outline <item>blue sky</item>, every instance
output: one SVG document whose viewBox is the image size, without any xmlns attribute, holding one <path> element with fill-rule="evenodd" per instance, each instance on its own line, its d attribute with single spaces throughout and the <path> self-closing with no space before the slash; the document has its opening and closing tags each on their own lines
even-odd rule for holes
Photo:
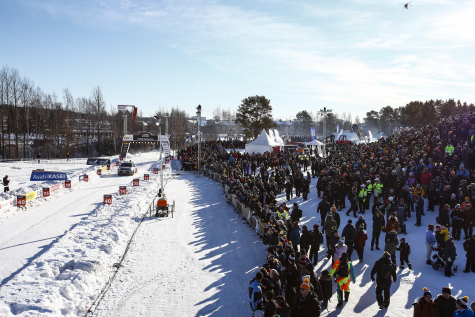
<svg viewBox="0 0 475 317">
<path fill-rule="evenodd" d="M 292 117 L 300 110 L 317 111 L 325 106 L 338 113 L 350 112 L 363 118 L 366 112 L 386 106 L 400 107 L 413 100 L 453 98 L 475 104 L 475 1 L 413 0 L 408 11 L 402 7 L 406 1 L 390 0 L 319 1 L 285 1 L 273 0 L 215 1 L 81 0 L 2 0 L 0 4 L 0 65 L 18 69 L 21 75 L 29 77 L 46 92 L 61 96 L 64 88 L 68 87 L 74 97 L 89 96 L 93 87 L 100 85 L 108 105 L 134 104 L 147 116 L 159 108 L 179 107 L 192 114 L 199 103 L 208 118 L 215 107 L 236 110 L 242 99 L 254 95 L 264 95 L 271 100 L 274 117 L 284 119 Z"/>
</svg>

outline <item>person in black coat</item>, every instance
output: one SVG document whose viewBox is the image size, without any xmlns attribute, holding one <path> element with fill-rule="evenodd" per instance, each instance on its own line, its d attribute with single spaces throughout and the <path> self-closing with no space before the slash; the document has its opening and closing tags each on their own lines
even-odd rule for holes
<svg viewBox="0 0 475 317">
<path fill-rule="evenodd" d="M 264 317 L 274 317 L 277 308 L 275 303 L 274 300 L 274 294 L 272 290 L 269 290 L 265 292 L 264 297 L 264 302 L 265 302 L 263 310 L 262 310 L 264 314 Z"/>
<path fill-rule="evenodd" d="M 445 276 L 450 277 L 454 275 L 451 270 L 452 268 L 453 263 L 455 260 L 457 255 L 456 250 L 454 238 L 452 236 L 450 237 L 449 237 L 445 245 L 444 250 L 444 260 L 448 263 L 445 267 Z"/>
<path fill-rule="evenodd" d="M 330 275 L 328 270 L 323 270 L 321 276 L 319 280 L 322 291 L 322 293 L 323 301 L 322 306 L 326 309 L 328 305 L 328 302 L 331 298 L 333 294 L 332 288 L 333 286 L 332 279 Z"/>
<path fill-rule="evenodd" d="M 313 241 L 313 232 L 309 231 L 307 225 L 303 225 L 302 228 L 302 233 L 300 239 L 300 250 L 305 249 L 307 252 L 308 255 L 310 251 L 310 247 Z"/>
<path fill-rule="evenodd" d="M 380 308 L 384 307 L 388 307 L 390 303 L 390 298 L 391 276 L 392 278 L 392 282 L 396 283 L 396 267 L 391 261 L 389 252 L 385 251 L 382 257 L 378 260 L 376 262 L 371 271 L 370 275 L 373 282 L 375 281 L 374 275 L 377 274 L 376 283 L 376 298 Z M 384 300 L 383 297 L 383 291 L 384 293 Z"/>
<path fill-rule="evenodd" d="M 302 211 L 299 207 L 297 203 L 295 202 L 293 205 L 292 213 L 291 213 L 290 217 L 292 221 L 292 223 L 297 222 L 299 222 L 301 217 L 302 217 Z"/>
<path fill-rule="evenodd" d="M 385 226 L 384 216 L 380 213 L 379 209 L 376 209 L 374 213 L 373 214 L 373 225 L 372 230 L 371 249 L 373 252 L 374 248 L 375 243 L 376 245 L 376 249 L 380 251 L 379 244 L 379 240 L 382 228 Z"/>
<path fill-rule="evenodd" d="M 443 226 L 447 228 L 450 228 L 451 224 L 450 218 L 449 213 L 450 215 L 450 205 L 446 204 L 445 204 L 443 208 L 439 211 L 438 223 Z"/>
<path fill-rule="evenodd" d="M 310 252 L 309 255 L 309 259 L 311 262 L 312 260 L 314 265 L 317 265 L 318 261 L 318 258 L 319 246 L 324 242 L 320 240 L 321 236 L 320 238 L 321 233 L 318 224 L 314 224 L 312 233 L 313 235 Z"/>
<path fill-rule="evenodd" d="M 322 201 L 319 204 L 317 208 L 317 213 L 320 213 L 321 215 L 321 224 L 323 224 L 325 222 L 327 214 L 330 212 L 330 206 L 328 202 L 326 201 L 326 197 L 323 197 Z"/>
<path fill-rule="evenodd" d="M 442 290 L 442 294 L 439 294 L 433 301 L 437 308 L 439 315 L 439 317 L 453 317 L 456 310 L 457 310 L 456 305 L 456 298 L 451 295 L 451 291 L 449 287 L 444 287 Z"/>
<path fill-rule="evenodd" d="M 276 307 L 277 307 L 276 311 L 276 315 L 277 315 L 281 317 L 290 317 L 290 314 L 291 308 L 286 301 L 283 296 L 277 296 L 275 299 Z"/>
<path fill-rule="evenodd" d="M 9 185 L 10 179 L 9 181 L 8 175 L 5 175 L 4 179 L 3 177 L 4 192 L 8 192 L 9 190 Z"/>
<path fill-rule="evenodd" d="M 295 296 L 291 310 L 292 316 L 303 317 L 320 317 L 320 306 L 317 295 L 316 293 L 310 290 L 310 281 L 306 278 L 300 286 L 299 293 Z"/>
<path fill-rule="evenodd" d="M 355 239 L 357 234 L 356 229 L 353 225 L 351 219 L 349 219 L 347 224 L 344 228 L 342 234 L 342 238 L 345 238 L 345 245 L 346 243 L 348 249 L 347 250 L 348 260 L 351 261 L 351 255 L 353 251 Z"/>
<path fill-rule="evenodd" d="M 475 273 L 475 234 L 473 234 L 471 238 L 467 240 L 463 243 L 463 247 L 466 252 L 466 257 L 467 257 L 465 269 L 463 272 L 465 273 L 469 273 L 470 271 Z"/>
</svg>

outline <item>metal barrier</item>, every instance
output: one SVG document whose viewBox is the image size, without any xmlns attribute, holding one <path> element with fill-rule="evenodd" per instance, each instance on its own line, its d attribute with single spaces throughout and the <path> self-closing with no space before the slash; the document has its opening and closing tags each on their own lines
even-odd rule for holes
<svg viewBox="0 0 475 317">
<path fill-rule="evenodd" d="M 229 185 L 224 185 L 224 191 L 228 198 L 231 203 L 241 215 L 245 218 L 247 222 L 253 229 L 258 235 L 263 236 L 267 227 L 267 224 L 263 224 L 260 218 L 252 214 L 251 210 L 243 204 L 236 199 L 236 195 L 232 194 L 228 194 L 229 192 Z M 205 175 L 212 179 L 216 181 L 221 181 L 221 175 L 217 173 L 206 171 L 207 173 L 203 175 Z"/>
</svg>

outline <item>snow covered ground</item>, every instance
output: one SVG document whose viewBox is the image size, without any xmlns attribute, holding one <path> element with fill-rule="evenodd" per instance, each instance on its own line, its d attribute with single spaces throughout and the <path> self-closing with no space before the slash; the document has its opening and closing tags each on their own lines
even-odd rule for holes
<svg viewBox="0 0 475 317">
<path fill-rule="evenodd" d="M 248 301 L 248 283 L 265 260 L 266 251 L 261 241 L 226 202 L 218 183 L 202 176 L 198 178 L 191 174 L 182 173 L 169 178 L 165 191 L 169 199 L 177 202 L 177 210 L 174 217 L 145 219 L 136 234 L 121 269 L 95 312 L 95 316 L 252 316 Z M 158 181 L 153 178 L 148 186 L 141 187 L 125 199 L 117 199 L 115 205 L 108 207 L 101 206 L 102 199 L 93 196 L 92 192 L 73 191 L 44 206 L 54 209 L 61 199 L 69 200 L 52 215 L 37 219 L 40 210 L 20 213 L 8 219 L 10 226 L 0 227 L 0 260 L 14 258 L 24 245 L 34 245 L 33 250 L 20 257 L 20 265 L 0 283 L 0 315 L 39 316 L 81 315 L 97 296 L 111 274 L 113 265 L 122 253 L 150 196 L 157 190 Z M 373 316 L 412 316 L 412 304 L 422 295 L 422 288 L 427 286 L 435 297 L 444 286 L 449 286 L 454 296 L 466 295 L 475 300 L 474 282 L 475 275 L 462 273 L 465 263 L 465 253 L 462 247 L 463 241 L 456 241 L 459 269 L 452 278 L 445 277 L 441 268 L 437 272 L 424 262 L 426 250 L 424 240 L 427 224 L 434 223 L 437 212 L 426 212 L 422 227 L 414 227 L 415 216 L 407 222 L 408 233 L 406 237 L 412 249 L 410 259 L 414 270 L 398 270 L 398 279 L 391 289 L 391 304 L 388 310 L 379 311 L 375 298 L 375 284 L 371 282 L 369 274 L 375 261 L 381 257 L 384 246 L 380 243 L 381 251 L 370 251 L 371 229 L 365 251 L 363 264 L 353 260 L 357 281 L 351 285 L 351 297 L 341 312 L 348 316 L 365 314 Z M 316 197 L 316 179 L 312 179 L 311 192 L 307 201 L 295 198 L 288 203 L 298 202 L 303 211 L 302 223 L 311 227 L 320 221 L 320 215 L 315 212 L 320 199 Z M 330 268 L 331 262 L 326 259 L 325 250 L 321 248 L 316 273 Z M 324 316 L 335 316 L 341 313 L 336 307 L 335 293 Z M 341 227 L 351 219 L 341 212 Z M 83 217 L 76 226 L 66 219 Z M 98 196 L 102 187 L 90 186 Z M 370 229 L 371 218 L 367 211 L 365 217 Z M 30 230 L 37 230 L 38 236 L 28 234 Z M 144 167 L 151 168 L 153 163 L 144 162 Z M 114 182 L 110 186 L 116 190 L 118 184 Z M 285 199 L 282 193 L 277 199 Z M 82 200 L 90 205 L 83 206 Z"/>
</svg>

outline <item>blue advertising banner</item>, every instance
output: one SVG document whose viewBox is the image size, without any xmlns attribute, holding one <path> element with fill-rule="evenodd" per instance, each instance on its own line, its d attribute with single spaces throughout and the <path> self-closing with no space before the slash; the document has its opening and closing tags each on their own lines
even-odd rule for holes
<svg viewBox="0 0 475 317">
<path fill-rule="evenodd" d="M 30 181 L 38 181 L 59 180 L 66 180 L 67 178 L 66 173 L 60 172 L 53 172 L 41 170 L 33 170 L 31 175 L 30 177 Z"/>
<path fill-rule="evenodd" d="M 102 158 L 88 158 L 87 163 L 87 165 L 110 165 L 111 163 L 110 159 Z"/>
<path fill-rule="evenodd" d="M 311 139 L 312 141 L 315 140 L 315 128 L 313 127 L 310 128 L 311 132 Z"/>
</svg>

